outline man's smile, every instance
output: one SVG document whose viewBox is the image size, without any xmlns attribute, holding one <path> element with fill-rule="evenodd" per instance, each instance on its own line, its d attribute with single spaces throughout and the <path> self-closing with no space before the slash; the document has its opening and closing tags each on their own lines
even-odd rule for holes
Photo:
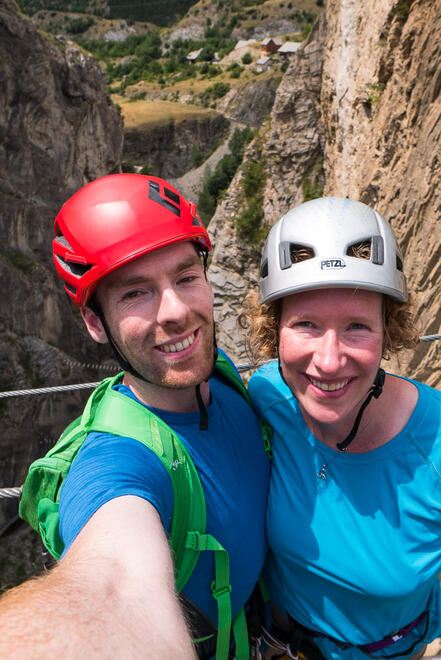
<svg viewBox="0 0 441 660">
<path fill-rule="evenodd" d="M 154 347 L 159 351 L 167 353 L 175 352 L 179 352 L 184 350 L 193 344 L 195 340 L 196 333 L 192 331 L 192 333 L 183 339 L 175 343 L 165 343 L 161 345 Z"/>
</svg>

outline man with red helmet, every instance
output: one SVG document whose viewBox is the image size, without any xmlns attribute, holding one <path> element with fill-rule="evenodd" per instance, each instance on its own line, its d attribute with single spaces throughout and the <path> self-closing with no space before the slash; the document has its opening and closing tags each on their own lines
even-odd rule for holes
<svg viewBox="0 0 441 660">
<path fill-rule="evenodd" d="M 69 297 L 78 305 L 87 328 L 94 341 L 110 343 L 125 373 L 114 388 L 137 407 L 146 408 L 181 440 L 198 473 L 206 503 L 207 549 L 217 552 L 202 552 L 181 594 L 183 609 L 175 595 L 173 559 L 167 541 L 175 505 L 171 478 L 157 454 L 136 439 L 99 430 L 89 433 L 62 486 L 59 505 L 59 531 L 65 548 L 61 561 L 47 576 L 11 591 L 0 604 L 0 615 L 13 618 L 16 635 L 8 628 L 0 638 L 0 656 L 3 648 L 22 657 L 39 657 L 50 650 L 62 657 L 174 658 L 195 658 L 192 637 L 207 637 L 209 643 L 197 645 L 197 657 L 224 659 L 228 654 L 216 647 L 216 623 L 231 620 L 247 602 L 259 576 L 265 555 L 264 515 L 269 472 L 259 422 L 248 402 L 219 372 L 214 333 L 212 289 L 206 278 L 206 257 L 212 245 L 193 205 L 162 179 L 132 174 L 109 175 L 87 185 L 64 204 L 55 221 L 54 262 Z M 223 570 L 230 574 L 226 589 L 209 588 Z M 41 620 L 35 610 L 39 607 L 49 623 L 42 632 Z M 225 603 L 225 591 L 229 592 L 226 615 L 215 601 Z M 192 632 L 188 632 L 183 611 L 191 618 Z"/>
</svg>

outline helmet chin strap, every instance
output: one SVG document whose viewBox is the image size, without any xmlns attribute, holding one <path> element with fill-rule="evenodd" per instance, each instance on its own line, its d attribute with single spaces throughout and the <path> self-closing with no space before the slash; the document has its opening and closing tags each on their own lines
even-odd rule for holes
<svg viewBox="0 0 441 660">
<path fill-rule="evenodd" d="M 100 306 L 96 300 L 91 299 L 88 304 L 91 309 L 99 318 L 103 326 L 110 346 L 118 363 L 122 370 L 129 373 L 138 379 L 149 384 L 155 384 L 139 373 L 128 361 L 117 346 L 113 338 Z M 200 417 L 200 430 L 208 430 L 208 413 L 201 394 L 200 389 L 201 382 L 195 386 L 196 399 L 198 406 Z M 203 382 L 207 382 L 214 372 L 218 351 L 216 339 L 215 325 L 213 323 L 213 361 L 211 370 L 209 376 Z"/>
<path fill-rule="evenodd" d="M 378 399 L 382 392 L 385 380 L 385 371 L 380 367 L 378 370 L 372 386 L 369 391 L 368 395 L 362 404 L 360 408 L 352 428 L 347 437 L 341 442 L 336 443 L 337 449 L 342 452 L 346 451 L 348 447 L 354 439 L 358 430 L 364 412 L 373 397 Z M 291 389 L 284 376 L 281 364 L 279 352 L 277 347 L 278 369 L 283 382 Z M 291 390 L 294 396 L 296 394 Z"/>
<path fill-rule="evenodd" d="M 385 373 L 383 369 L 379 368 L 372 386 L 369 391 L 368 395 L 361 406 L 351 430 L 345 440 L 336 444 L 337 449 L 342 452 L 345 452 L 350 444 L 354 439 L 359 427 L 363 413 L 373 397 L 377 399 L 382 393 L 385 380 Z"/>
<path fill-rule="evenodd" d="M 208 413 L 205 405 L 202 398 L 200 390 L 200 385 L 202 384 L 197 384 L 195 390 L 196 388 L 196 397 L 198 405 L 200 416 L 200 430 L 208 430 Z M 215 324 L 213 324 L 213 362 L 211 371 L 209 375 L 204 382 L 207 382 L 214 372 L 218 354 L 218 350 L 216 338 L 216 333 Z"/>
</svg>

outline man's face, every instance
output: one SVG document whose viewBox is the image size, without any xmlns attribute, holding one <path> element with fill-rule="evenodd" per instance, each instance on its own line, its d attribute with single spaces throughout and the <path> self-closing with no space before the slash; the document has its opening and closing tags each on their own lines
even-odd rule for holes
<svg viewBox="0 0 441 660">
<path fill-rule="evenodd" d="M 194 244 L 187 242 L 181 242 L 149 253 L 119 268 L 104 278 L 95 291 L 113 339 L 127 361 L 149 382 L 162 387 L 179 389 L 194 386 L 209 377 L 213 364 L 213 294 Z"/>
</svg>

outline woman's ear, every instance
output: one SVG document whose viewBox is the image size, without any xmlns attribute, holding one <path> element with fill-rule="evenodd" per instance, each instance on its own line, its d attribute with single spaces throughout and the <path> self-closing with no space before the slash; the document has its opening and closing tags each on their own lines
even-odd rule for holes
<svg viewBox="0 0 441 660">
<path fill-rule="evenodd" d="M 108 343 L 108 339 L 103 325 L 101 320 L 97 314 L 89 307 L 85 306 L 80 309 L 81 315 L 89 333 L 94 340 L 99 343 Z"/>
</svg>

